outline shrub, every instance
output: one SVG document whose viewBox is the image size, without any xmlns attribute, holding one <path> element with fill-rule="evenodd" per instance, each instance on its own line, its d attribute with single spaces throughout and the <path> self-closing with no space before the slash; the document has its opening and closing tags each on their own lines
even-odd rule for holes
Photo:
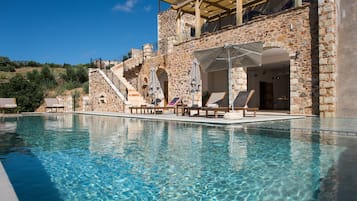
<svg viewBox="0 0 357 201">
<path fill-rule="evenodd" d="M 36 108 L 40 106 L 42 100 L 44 95 L 44 92 L 42 88 L 37 84 L 33 82 L 31 82 L 25 79 L 22 75 L 18 74 L 17 75 L 10 79 L 9 83 L 5 83 L 1 84 L 0 89 L 0 96 L 3 97 L 12 97 L 16 98 L 18 106 L 20 111 L 33 112 Z"/>
<path fill-rule="evenodd" d="M 88 81 L 82 84 L 82 86 L 83 90 L 85 94 L 89 94 L 89 82 Z"/>
<path fill-rule="evenodd" d="M 16 72 L 16 71 L 14 66 L 10 66 L 6 65 L 8 66 L 0 66 L 0 71 L 7 72 Z"/>
</svg>

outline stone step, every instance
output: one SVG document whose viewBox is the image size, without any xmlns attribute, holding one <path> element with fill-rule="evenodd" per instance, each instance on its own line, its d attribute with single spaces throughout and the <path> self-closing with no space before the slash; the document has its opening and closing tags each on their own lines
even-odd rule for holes
<svg viewBox="0 0 357 201">
<path fill-rule="evenodd" d="M 113 72 L 125 86 L 128 90 L 128 102 L 130 103 L 128 107 L 133 106 L 137 106 L 145 104 L 147 104 L 146 100 L 144 98 L 123 76 L 123 67 L 119 64 L 116 66 L 115 66 L 112 68 Z"/>
</svg>

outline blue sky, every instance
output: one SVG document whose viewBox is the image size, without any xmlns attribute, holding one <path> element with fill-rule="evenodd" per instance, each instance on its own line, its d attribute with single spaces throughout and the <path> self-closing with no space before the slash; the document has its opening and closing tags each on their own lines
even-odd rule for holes
<svg viewBox="0 0 357 201">
<path fill-rule="evenodd" d="M 122 56 L 127 54 L 131 48 L 140 48 L 144 43 L 157 43 L 157 24 L 158 0 L 0 0 L 0 56 L 6 56 L 13 60 L 34 60 L 42 63 L 49 62 L 60 64 L 67 63 L 73 64 L 88 63 L 91 58 L 96 58 L 121 60 Z M 162 4 L 162 9 L 167 9 L 168 5 Z"/>
</svg>

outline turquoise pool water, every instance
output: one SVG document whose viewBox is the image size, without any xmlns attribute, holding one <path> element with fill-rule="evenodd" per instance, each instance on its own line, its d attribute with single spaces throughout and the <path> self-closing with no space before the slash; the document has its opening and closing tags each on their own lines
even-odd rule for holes
<svg viewBox="0 0 357 201">
<path fill-rule="evenodd" d="M 354 175 L 357 168 L 354 163 L 341 164 L 341 158 L 348 153 L 356 153 L 356 137 L 354 129 L 346 129 L 345 123 L 339 128 L 340 124 L 330 124 L 317 118 L 263 123 L 238 126 L 218 126 L 184 123 L 142 120 L 126 118 L 78 115 L 61 115 L 57 116 L 28 116 L 15 119 L 0 119 L 0 158 L 18 195 L 20 200 L 182 200 L 300 200 L 337 200 L 340 187 L 339 174 L 343 169 Z M 349 160 L 356 155 L 347 155 Z"/>
</svg>

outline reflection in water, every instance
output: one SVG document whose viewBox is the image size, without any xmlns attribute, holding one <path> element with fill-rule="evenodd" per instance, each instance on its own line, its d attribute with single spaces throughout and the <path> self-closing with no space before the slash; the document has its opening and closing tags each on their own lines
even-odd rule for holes
<svg viewBox="0 0 357 201">
<path fill-rule="evenodd" d="M 17 124 L 16 121 L 4 121 L 6 122 L 0 121 L 0 159 L 2 159 L 1 155 L 5 155 L 15 151 L 20 151 L 20 147 L 22 147 L 24 146 L 24 142 L 23 141 L 16 133 L 16 128 Z"/>
<path fill-rule="evenodd" d="M 244 167 L 243 166 L 247 156 L 247 142 L 245 138 L 240 135 L 234 133 L 234 128 L 230 128 L 232 129 L 229 129 L 229 153 L 231 161 L 231 166 L 237 171 Z"/>
<path fill-rule="evenodd" d="M 289 129 L 300 127 L 317 129 L 317 122 L 313 119 L 283 122 L 275 125 L 279 128 L 284 125 L 286 129 L 269 129 L 268 126 L 273 128 L 276 123 L 270 123 L 262 129 L 251 125 L 240 127 L 208 126 L 197 124 L 143 120 L 103 116 L 69 115 L 60 116 L 24 118 L 17 123 L 16 131 L 43 165 L 64 200 L 93 200 L 99 197 L 104 200 L 127 199 L 158 200 L 207 200 L 211 199 L 224 200 L 316 200 L 325 194 L 321 194 L 320 182 L 325 180 L 331 174 L 331 170 L 337 163 L 340 154 L 346 147 L 336 145 L 339 141 L 336 136 L 320 135 L 299 130 Z"/>
</svg>

